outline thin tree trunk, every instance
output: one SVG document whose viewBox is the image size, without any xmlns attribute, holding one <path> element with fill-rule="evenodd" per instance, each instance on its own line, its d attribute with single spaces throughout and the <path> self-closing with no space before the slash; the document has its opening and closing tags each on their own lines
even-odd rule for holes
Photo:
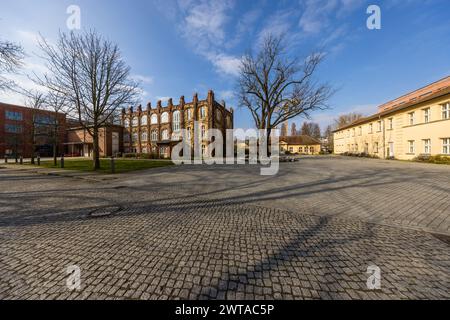
<svg viewBox="0 0 450 320">
<path fill-rule="evenodd" d="M 53 143 L 54 141 L 53 150 L 53 158 L 54 166 L 57 166 L 57 155 L 58 141 L 57 134 L 58 130 L 56 125 L 55 127 L 54 136 Z"/>
<path fill-rule="evenodd" d="M 93 143 L 93 154 L 94 170 L 96 170 L 100 169 L 99 147 L 98 130 L 98 129 L 95 125 L 93 129 L 94 130 Z"/>
</svg>

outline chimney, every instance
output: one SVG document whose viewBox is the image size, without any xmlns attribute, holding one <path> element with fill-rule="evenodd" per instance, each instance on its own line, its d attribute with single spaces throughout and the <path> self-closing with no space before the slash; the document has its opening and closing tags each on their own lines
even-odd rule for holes
<svg viewBox="0 0 450 320">
<path fill-rule="evenodd" d="M 147 110 L 151 110 L 151 102 L 148 102 L 147 105 Z"/>
<path fill-rule="evenodd" d="M 161 100 L 158 100 L 157 103 L 157 107 L 158 111 L 162 108 L 161 104 Z"/>
<path fill-rule="evenodd" d="M 168 101 L 168 106 L 171 107 L 173 106 L 173 102 L 172 98 L 169 98 Z"/>
<path fill-rule="evenodd" d="M 194 103 L 198 103 L 198 94 L 196 93 L 194 93 L 193 100 Z"/>
<path fill-rule="evenodd" d="M 142 111 L 142 105 L 140 105 L 137 107 L 137 110 L 140 114 Z"/>
</svg>

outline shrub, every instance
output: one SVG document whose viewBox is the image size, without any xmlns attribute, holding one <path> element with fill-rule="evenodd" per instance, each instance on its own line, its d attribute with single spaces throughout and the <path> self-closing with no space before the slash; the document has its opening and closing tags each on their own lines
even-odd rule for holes
<svg viewBox="0 0 450 320">
<path fill-rule="evenodd" d="M 124 153 L 123 156 L 125 158 L 136 158 L 137 156 L 137 154 L 135 153 Z"/>
</svg>

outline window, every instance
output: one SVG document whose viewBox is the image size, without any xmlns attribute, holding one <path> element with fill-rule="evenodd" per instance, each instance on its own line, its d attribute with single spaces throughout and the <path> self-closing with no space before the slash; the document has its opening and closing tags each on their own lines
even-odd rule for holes
<svg viewBox="0 0 450 320">
<path fill-rule="evenodd" d="M 205 119 L 206 117 L 206 107 L 201 107 L 200 110 L 200 119 Z"/>
<path fill-rule="evenodd" d="M 382 130 L 382 121 L 378 121 L 378 132 L 381 132 Z"/>
<path fill-rule="evenodd" d="M 137 117 L 133 117 L 132 121 L 132 125 L 133 127 L 137 127 L 138 125 L 138 118 Z"/>
<path fill-rule="evenodd" d="M 180 113 L 179 111 L 175 111 L 173 114 L 173 118 L 172 125 L 173 131 L 179 131 L 181 129 L 180 122 Z"/>
<path fill-rule="evenodd" d="M 374 144 L 374 153 L 378 153 L 379 151 L 379 144 L 380 143 L 376 142 Z"/>
<path fill-rule="evenodd" d="M 151 133 L 151 141 L 157 141 L 158 139 L 158 131 L 156 130 L 152 130 Z"/>
<path fill-rule="evenodd" d="M 424 146 L 424 153 L 427 154 L 431 154 L 431 139 L 425 139 L 423 140 Z"/>
<path fill-rule="evenodd" d="M 292 154 L 293 151 L 293 147 L 289 147 L 289 150 Z"/>
<path fill-rule="evenodd" d="M 393 118 L 389 118 L 388 121 L 388 126 L 389 130 L 393 130 Z"/>
<path fill-rule="evenodd" d="M 205 126 L 201 126 L 201 137 L 204 138 L 205 136 L 206 130 Z"/>
<path fill-rule="evenodd" d="M 141 135 L 141 140 L 143 141 L 147 141 L 148 136 L 147 133 L 148 132 L 142 132 Z"/>
<path fill-rule="evenodd" d="M 192 109 L 188 109 L 187 111 L 186 109 L 186 117 L 188 121 L 192 120 Z"/>
<path fill-rule="evenodd" d="M 450 103 L 445 103 L 447 104 L 442 105 L 442 119 L 450 119 Z"/>
<path fill-rule="evenodd" d="M 203 156 L 206 155 L 206 145 L 202 144 L 202 154 Z"/>
<path fill-rule="evenodd" d="M 408 151 L 410 154 L 414 154 L 415 152 L 415 141 L 413 140 L 409 140 L 408 143 Z"/>
<path fill-rule="evenodd" d="M 443 140 L 442 138 L 443 144 L 442 153 L 448 155 L 450 154 L 450 138 L 444 138 Z"/>
<path fill-rule="evenodd" d="M 355 137 L 356 135 L 356 130 L 354 127 L 352 131 L 352 136 Z"/>
<path fill-rule="evenodd" d="M 5 111 L 5 115 L 6 119 L 10 120 L 14 120 L 19 121 L 23 120 L 23 116 L 21 112 Z"/>
<path fill-rule="evenodd" d="M 162 140 L 169 140 L 169 134 L 167 129 L 163 130 L 161 134 L 162 138 Z"/>
<path fill-rule="evenodd" d="M 187 127 L 186 131 L 187 129 L 187 139 L 191 139 L 191 128 L 189 127 Z"/>
<path fill-rule="evenodd" d="M 124 122 L 124 127 L 127 127 L 127 129 L 130 125 L 130 121 L 127 119 L 125 119 Z"/>
<path fill-rule="evenodd" d="M 360 125 L 359 130 L 359 136 L 363 135 L 362 134 L 362 128 Z"/>
<path fill-rule="evenodd" d="M 145 114 L 141 119 L 141 125 L 147 125 L 147 117 Z"/>
<path fill-rule="evenodd" d="M 5 124 L 5 131 L 8 133 L 21 133 L 22 131 L 22 127 L 21 125 L 17 125 Z"/>
<path fill-rule="evenodd" d="M 358 152 L 359 149 L 358 144 L 355 144 L 355 152 Z"/>
<path fill-rule="evenodd" d="M 151 117 L 151 124 L 158 124 L 158 116 L 155 114 L 154 113 Z"/>
<path fill-rule="evenodd" d="M 142 153 L 147 153 L 147 148 L 145 147 L 142 148 Z"/>
<path fill-rule="evenodd" d="M 415 112 L 412 112 L 408 114 L 409 120 L 409 125 L 414 125 L 415 123 Z"/>
<path fill-rule="evenodd" d="M 133 142 L 137 142 L 138 141 L 138 137 L 139 137 L 137 133 L 133 133 L 132 136 L 132 138 Z"/>
<path fill-rule="evenodd" d="M 369 124 L 369 133 L 372 134 L 373 132 L 373 124 L 371 124 L 373 123 Z"/>
<path fill-rule="evenodd" d="M 165 113 L 162 113 L 161 118 L 161 123 L 168 123 L 169 121 L 169 114 L 167 112 L 163 112 Z"/>
<path fill-rule="evenodd" d="M 299 147 L 298 150 L 299 153 L 302 153 L 303 152 L 303 148 L 301 147 Z"/>
<path fill-rule="evenodd" d="M 430 108 L 425 109 L 423 110 L 424 112 L 424 123 L 426 123 L 430 122 Z"/>
</svg>

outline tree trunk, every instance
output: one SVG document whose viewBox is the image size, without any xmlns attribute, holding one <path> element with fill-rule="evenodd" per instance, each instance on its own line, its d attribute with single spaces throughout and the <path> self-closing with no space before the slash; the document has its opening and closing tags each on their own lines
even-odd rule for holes
<svg viewBox="0 0 450 320">
<path fill-rule="evenodd" d="M 54 140 L 53 138 L 54 143 L 53 148 L 53 158 L 54 166 L 57 166 L 57 150 L 58 152 L 57 147 L 58 147 L 57 134 L 57 129 L 55 129 L 54 136 Z"/>
<path fill-rule="evenodd" d="M 100 165 L 99 148 L 98 129 L 95 125 L 93 129 L 94 130 L 93 143 L 93 158 L 94 170 L 96 170 L 100 169 Z"/>
</svg>

